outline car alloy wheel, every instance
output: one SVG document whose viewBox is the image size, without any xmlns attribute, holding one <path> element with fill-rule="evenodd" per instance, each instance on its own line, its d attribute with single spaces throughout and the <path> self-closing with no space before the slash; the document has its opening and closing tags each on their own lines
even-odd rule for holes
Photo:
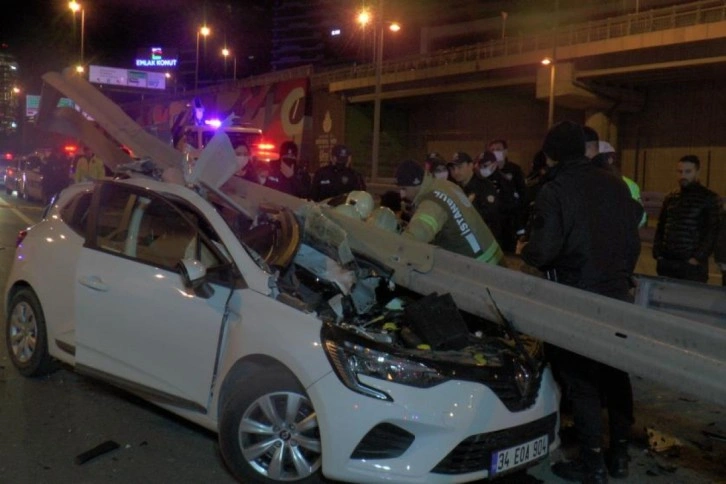
<svg viewBox="0 0 726 484">
<path fill-rule="evenodd" d="M 322 448 L 316 414 L 312 404 L 294 377 L 284 372 L 269 369 L 265 373 L 253 376 L 251 381 L 239 382 L 225 399 L 220 422 L 220 447 L 225 460 L 232 471 L 241 482 L 254 483 L 294 482 L 299 484 L 317 483 L 321 481 Z"/>
<path fill-rule="evenodd" d="M 10 316 L 9 327 L 9 339 L 12 353 L 19 363 L 26 364 L 33 357 L 37 343 L 37 337 L 38 331 L 36 318 L 33 310 L 27 302 L 24 301 L 14 307 Z"/>
<path fill-rule="evenodd" d="M 9 307 L 6 324 L 6 338 L 9 356 L 15 367 L 25 376 L 39 376 L 52 372 L 55 368 L 54 362 L 48 352 L 46 329 L 44 315 L 37 297 L 33 291 L 24 287 L 13 294 Z"/>
<path fill-rule="evenodd" d="M 316 470 L 320 463 L 320 439 L 310 434 L 317 430 L 317 422 L 309 400 L 304 396 L 291 392 L 280 392 L 265 395 L 257 399 L 247 410 L 243 416 L 239 426 L 239 445 L 248 463 L 260 473 L 274 480 L 296 480 L 308 477 Z"/>
</svg>

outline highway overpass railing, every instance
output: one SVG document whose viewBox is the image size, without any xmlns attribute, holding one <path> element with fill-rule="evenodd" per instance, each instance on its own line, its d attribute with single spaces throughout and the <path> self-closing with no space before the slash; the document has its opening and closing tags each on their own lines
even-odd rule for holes
<svg viewBox="0 0 726 484">
<path fill-rule="evenodd" d="M 456 63 L 468 62 L 529 53 L 547 49 L 552 49 L 554 45 L 561 47 L 665 30 L 723 21 L 726 20 L 726 3 L 722 0 L 704 0 L 700 1 L 583 23 L 567 25 L 526 36 L 508 37 L 470 45 L 386 61 L 382 62 L 382 73 L 386 74 L 412 70 L 425 69 Z M 359 78 L 375 78 L 375 64 L 363 64 L 314 73 L 311 77 L 312 87 L 321 88 L 333 82 Z"/>
</svg>

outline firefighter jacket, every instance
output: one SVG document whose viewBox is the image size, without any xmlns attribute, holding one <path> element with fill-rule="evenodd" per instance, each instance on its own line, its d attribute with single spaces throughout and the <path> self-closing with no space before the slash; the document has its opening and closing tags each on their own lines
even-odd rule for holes
<svg viewBox="0 0 726 484">
<path fill-rule="evenodd" d="M 498 264 L 502 262 L 503 254 L 498 243 L 482 218 L 459 186 L 447 180 L 435 179 L 428 172 L 414 201 L 416 209 L 403 234 L 414 239 L 432 244 L 453 252 L 468 256 L 487 263 Z"/>
</svg>

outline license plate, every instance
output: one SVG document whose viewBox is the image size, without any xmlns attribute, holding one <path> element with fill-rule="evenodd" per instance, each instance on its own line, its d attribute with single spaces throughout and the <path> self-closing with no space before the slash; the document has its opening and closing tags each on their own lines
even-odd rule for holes
<svg viewBox="0 0 726 484">
<path fill-rule="evenodd" d="M 516 468 L 545 456 L 548 452 L 548 436 L 544 435 L 533 440 L 505 449 L 492 453 L 489 477 Z"/>
</svg>

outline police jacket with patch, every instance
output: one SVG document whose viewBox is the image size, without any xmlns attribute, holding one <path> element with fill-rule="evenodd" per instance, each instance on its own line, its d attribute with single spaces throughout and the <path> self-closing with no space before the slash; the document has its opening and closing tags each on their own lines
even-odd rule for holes
<svg viewBox="0 0 726 484">
<path fill-rule="evenodd" d="M 289 178 L 283 175 L 279 169 L 272 169 L 265 182 L 265 186 L 295 196 L 299 196 L 297 187 L 294 178 Z"/>
<path fill-rule="evenodd" d="M 608 296 L 623 299 L 629 296 L 629 279 L 635 267 L 641 247 L 638 231 L 638 223 L 642 214 L 642 207 L 632 199 L 626 186 L 619 177 L 598 168 L 584 157 L 573 160 L 561 162 L 549 171 L 548 182 L 542 186 L 534 204 L 528 244 L 524 248 L 521 255 L 526 263 L 547 273 L 550 278 L 565 284 Z"/>
<path fill-rule="evenodd" d="M 459 186 L 447 180 L 433 178 L 430 174 L 426 174 L 420 190 L 414 201 L 416 208 L 414 213 L 403 233 L 406 236 L 441 247 L 450 251 L 478 259 L 488 263 L 497 264 L 501 262 L 503 255 L 500 247 L 488 227 Z"/>
<path fill-rule="evenodd" d="M 463 190 L 477 211 L 481 216 L 498 241 L 500 240 L 501 230 L 500 209 L 498 199 L 496 186 L 488 180 L 474 174 L 470 179 L 466 185 L 462 186 Z"/>
<path fill-rule="evenodd" d="M 365 182 L 362 176 L 357 172 L 351 168 L 336 164 L 320 167 L 315 173 L 311 184 L 310 197 L 313 201 L 320 201 L 355 190 L 366 190 Z"/>
<path fill-rule="evenodd" d="M 669 260 L 687 260 L 692 257 L 696 259 L 702 264 L 706 264 L 710 255 L 713 251 L 718 229 L 718 222 L 720 202 L 717 194 L 695 181 L 685 187 L 673 191 L 666 196 L 661 209 L 653 245 L 653 257 L 657 259 L 661 258 Z"/>
</svg>

